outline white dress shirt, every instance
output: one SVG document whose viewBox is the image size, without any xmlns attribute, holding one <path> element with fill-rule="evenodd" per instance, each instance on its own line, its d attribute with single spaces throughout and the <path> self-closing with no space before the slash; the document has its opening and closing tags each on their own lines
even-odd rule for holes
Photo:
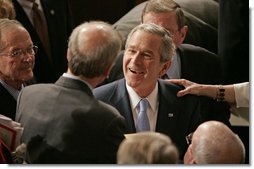
<svg viewBox="0 0 254 169">
<path fill-rule="evenodd" d="M 154 89 L 146 99 L 148 100 L 149 104 L 147 112 L 147 114 L 149 121 L 150 125 L 150 129 L 151 131 L 155 131 L 156 127 L 157 115 L 159 102 L 158 101 L 158 83 L 156 83 L 156 85 Z M 142 98 L 139 96 L 137 94 L 126 82 L 126 86 L 130 101 L 131 108 L 133 115 L 134 123 L 136 127 L 137 123 L 137 119 L 139 110 L 139 106 L 138 104 L 139 102 Z"/>
<path fill-rule="evenodd" d="M 33 10 L 32 12 L 33 3 L 29 1 L 25 0 L 17 0 L 24 10 L 28 17 L 31 23 L 34 24 L 33 21 L 32 14 Z M 42 6 L 40 0 L 35 0 L 35 1 L 38 5 L 38 9 L 41 10 L 44 15 L 44 10 L 43 12 Z"/>
</svg>

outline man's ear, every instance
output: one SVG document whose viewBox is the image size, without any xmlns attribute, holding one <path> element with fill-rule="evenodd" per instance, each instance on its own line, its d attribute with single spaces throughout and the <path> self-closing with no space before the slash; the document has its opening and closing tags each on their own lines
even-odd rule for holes
<svg viewBox="0 0 254 169">
<path fill-rule="evenodd" d="M 165 75 L 167 71 L 170 67 L 172 62 L 170 61 L 168 61 L 163 64 L 161 69 L 159 73 L 159 77 L 161 78 Z"/>
<path fill-rule="evenodd" d="M 193 147 L 192 143 L 189 147 L 190 149 L 189 154 L 190 152 L 189 164 L 197 164 L 196 160 L 192 157 L 194 157 L 193 154 Z"/>
<path fill-rule="evenodd" d="M 188 26 L 186 25 L 184 26 L 183 26 L 179 32 L 180 32 L 180 36 L 181 42 L 182 44 L 186 36 L 188 30 Z"/>
<path fill-rule="evenodd" d="M 70 52 L 68 47 L 67 52 L 67 61 L 69 62 L 71 58 L 70 57 Z"/>
</svg>

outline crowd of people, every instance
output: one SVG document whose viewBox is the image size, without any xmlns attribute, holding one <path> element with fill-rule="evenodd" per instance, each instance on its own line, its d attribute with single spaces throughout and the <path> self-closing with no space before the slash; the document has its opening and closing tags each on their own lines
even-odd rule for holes
<svg viewBox="0 0 254 169">
<path fill-rule="evenodd" d="M 230 117 L 230 106 L 249 108 L 249 82 L 223 85 L 222 68 L 221 60 L 217 54 L 202 47 L 184 43 L 189 30 L 186 20 L 186 13 L 175 0 L 149 0 L 143 4 L 140 14 L 140 22 L 133 26 L 124 41 L 116 27 L 104 21 L 87 21 L 74 28 L 72 22 L 68 0 L 52 2 L 41 0 L 0 0 L 0 105 L 2 109 L 1 114 L 21 124 L 24 129 L 20 142 L 22 147 L 13 153 L 0 138 L 0 163 L 17 163 L 14 159 L 17 154 L 22 151 L 21 163 L 36 164 L 241 164 L 246 163 L 246 149 L 241 139 L 231 130 Z M 37 30 L 37 21 L 35 7 L 40 11 L 41 19 L 41 29 Z M 42 29 L 45 25 L 46 32 Z"/>
</svg>

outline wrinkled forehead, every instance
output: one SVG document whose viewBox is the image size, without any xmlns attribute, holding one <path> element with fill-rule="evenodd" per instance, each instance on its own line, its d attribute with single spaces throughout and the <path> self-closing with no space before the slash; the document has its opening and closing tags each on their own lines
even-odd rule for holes
<svg viewBox="0 0 254 169">
<path fill-rule="evenodd" d="M 9 27 L 8 29 L 6 28 L 0 31 L 1 32 L 0 37 L 0 43 L 1 49 L 10 46 L 26 46 L 32 44 L 32 41 L 30 36 L 26 29 L 25 29 L 22 27 Z"/>
</svg>

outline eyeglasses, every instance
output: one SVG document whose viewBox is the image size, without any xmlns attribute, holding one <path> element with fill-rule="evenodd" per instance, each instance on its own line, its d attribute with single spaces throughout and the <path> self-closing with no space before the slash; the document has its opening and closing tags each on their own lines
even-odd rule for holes
<svg viewBox="0 0 254 169">
<path fill-rule="evenodd" d="M 18 58 L 22 56 L 23 55 L 27 54 L 31 55 L 35 55 L 37 53 L 38 49 L 38 47 L 34 45 L 31 47 L 29 47 L 25 49 L 21 49 L 8 53 L 0 53 L 0 56 L 8 56 L 12 58 Z"/>
<path fill-rule="evenodd" d="M 187 144 L 190 145 L 192 141 L 193 133 L 191 133 L 185 137 Z"/>
</svg>

